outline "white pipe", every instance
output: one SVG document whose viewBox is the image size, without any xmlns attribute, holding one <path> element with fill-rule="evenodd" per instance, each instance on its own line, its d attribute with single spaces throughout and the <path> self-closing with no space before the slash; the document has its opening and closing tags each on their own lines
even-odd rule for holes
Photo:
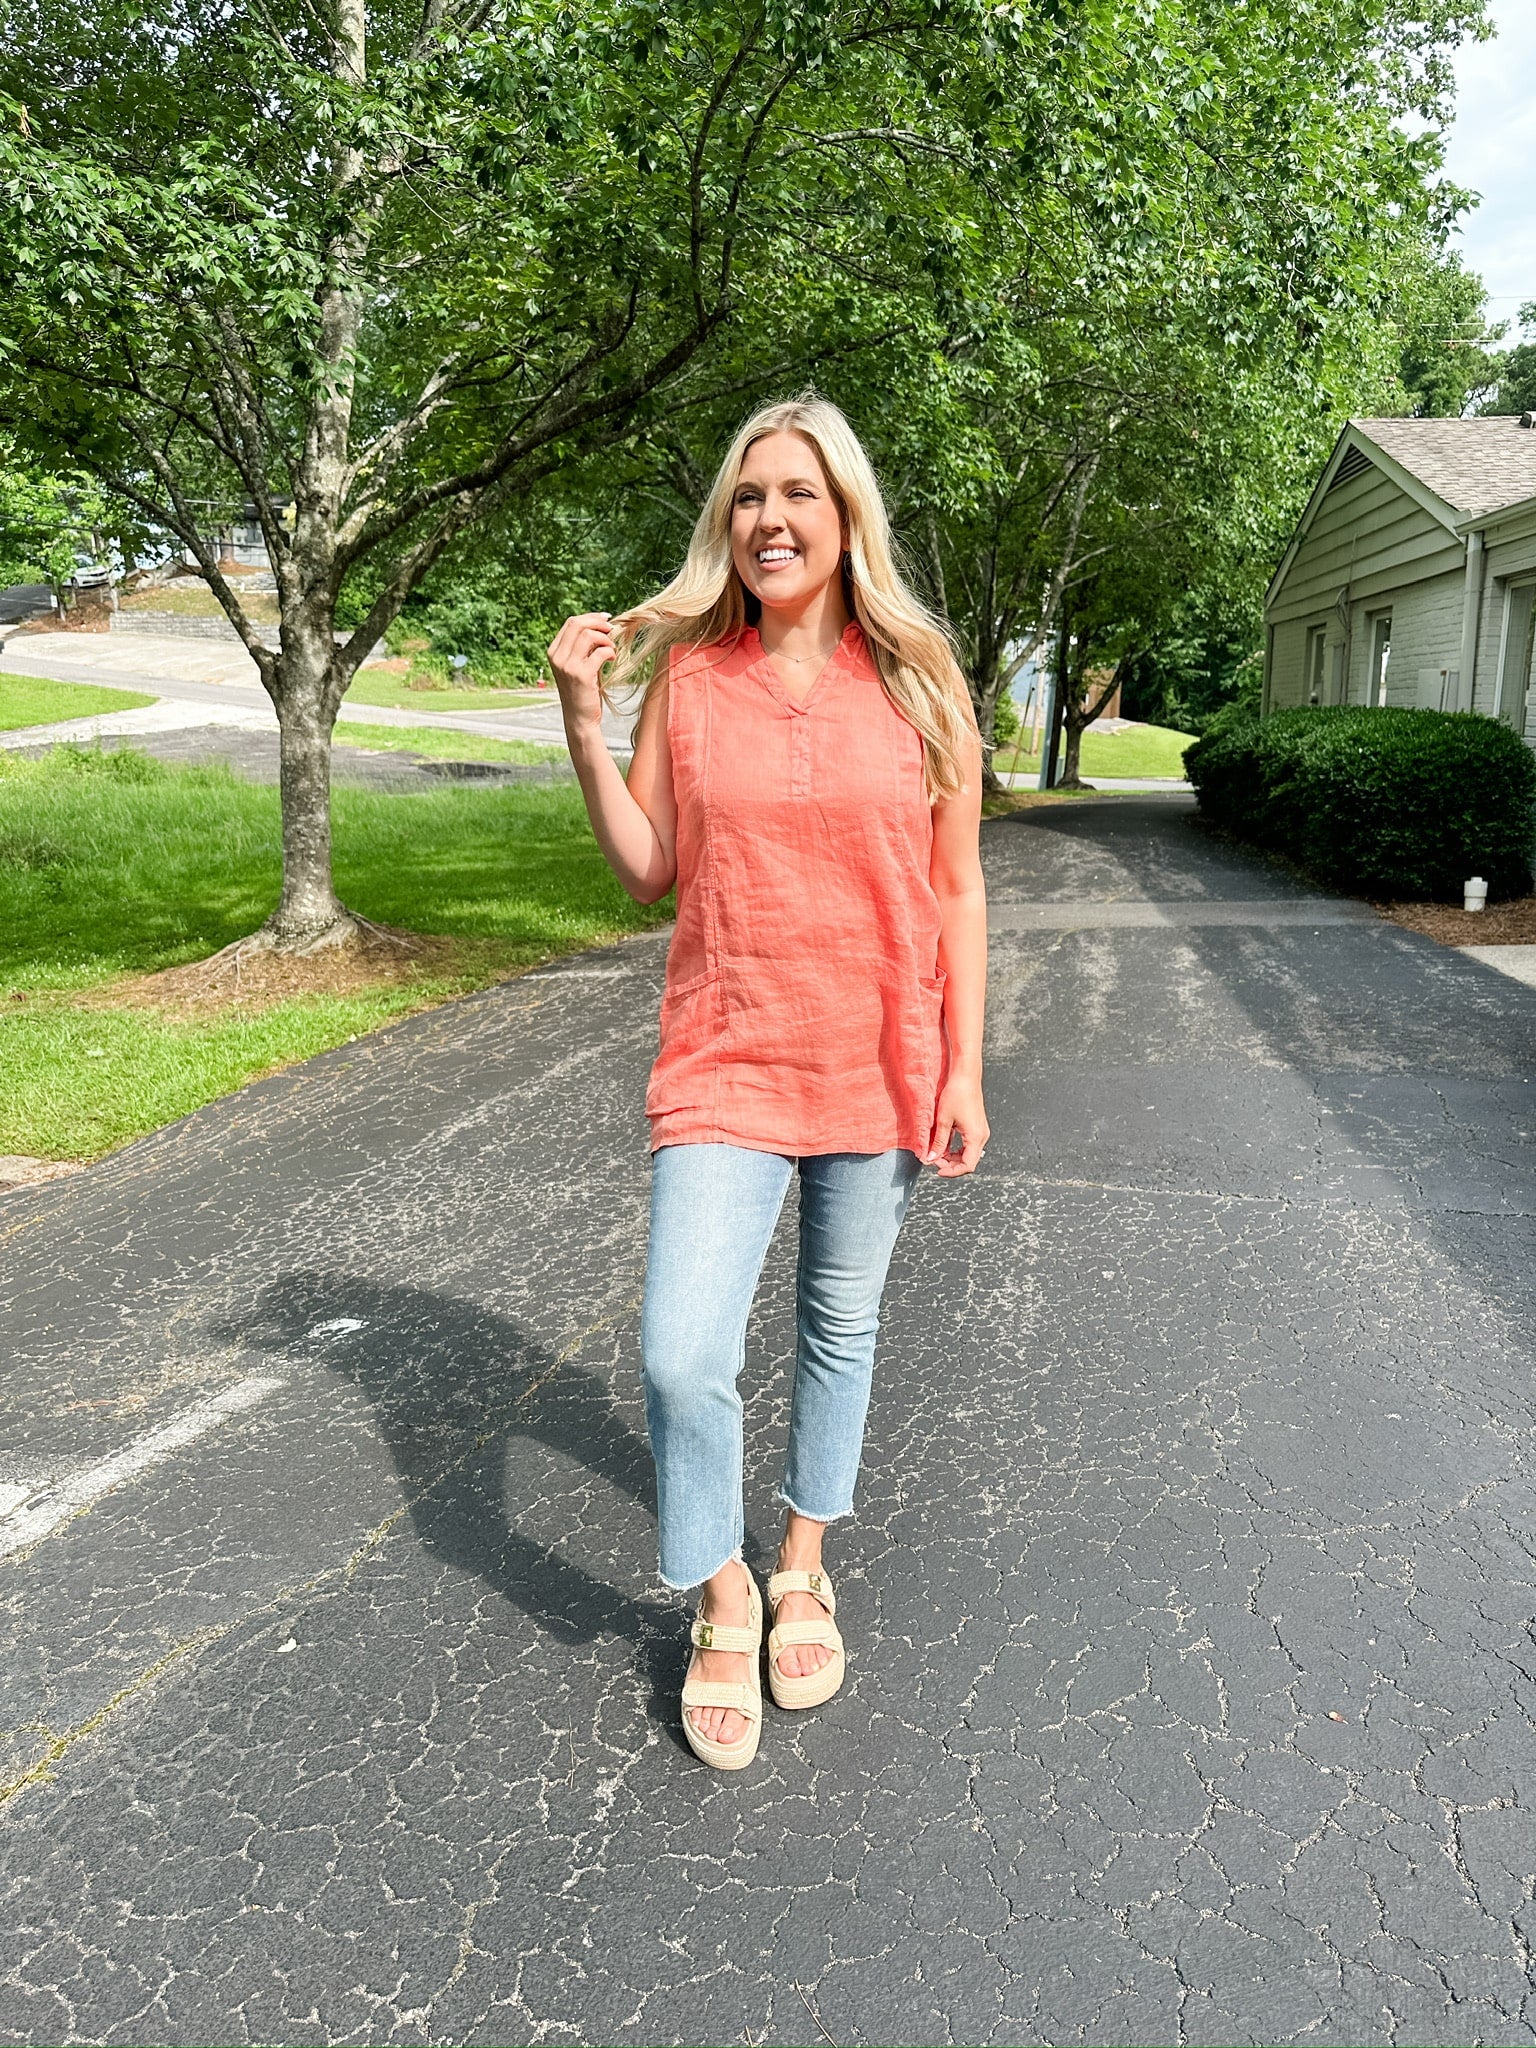
<svg viewBox="0 0 1536 2048">
<path fill-rule="evenodd" d="M 1475 709 L 1475 683 L 1477 650 L 1485 560 L 1484 538 L 1481 530 L 1472 530 L 1467 537 L 1466 571 L 1460 657 L 1460 675 L 1454 709 Z"/>
</svg>

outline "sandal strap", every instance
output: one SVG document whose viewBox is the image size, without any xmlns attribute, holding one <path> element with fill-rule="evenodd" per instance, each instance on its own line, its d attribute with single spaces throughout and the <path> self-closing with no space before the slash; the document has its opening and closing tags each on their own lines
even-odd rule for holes
<svg viewBox="0 0 1536 2048">
<path fill-rule="evenodd" d="M 798 1645 L 815 1645 L 835 1651 L 843 1646 L 841 1636 L 829 1618 L 820 1621 L 814 1620 L 791 1621 L 777 1626 L 770 1633 L 770 1656 L 776 1656 L 782 1648 Z"/>
<path fill-rule="evenodd" d="M 750 1719 L 762 1719 L 762 1697 L 749 1684 L 718 1681 L 691 1680 L 685 1683 L 682 1692 L 682 1706 L 686 1709 L 698 1706 L 734 1709 Z"/>
<path fill-rule="evenodd" d="M 836 1600 L 830 1576 L 826 1572 L 784 1571 L 772 1574 L 767 1581 L 767 1595 L 771 1609 L 776 1608 L 783 1596 L 790 1592 L 805 1592 L 818 1600 L 826 1609 L 829 1617 L 836 1615 Z"/>
<path fill-rule="evenodd" d="M 762 1638 L 760 1628 L 713 1623 L 697 1615 L 692 1624 L 690 1633 L 692 1643 L 699 1648 L 730 1653 L 755 1654 Z"/>
</svg>

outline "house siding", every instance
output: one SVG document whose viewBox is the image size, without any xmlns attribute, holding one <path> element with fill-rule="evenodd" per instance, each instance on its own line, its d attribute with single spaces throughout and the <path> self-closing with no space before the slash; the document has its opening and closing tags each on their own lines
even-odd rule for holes
<svg viewBox="0 0 1536 2048">
<path fill-rule="evenodd" d="M 1388 704 L 1411 707 L 1427 700 L 1421 695 L 1421 683 L 1437 692 L 1437 699 L 1429 708 L 1449 708 L 1438 702 L 1438 682 L 1428 681 L 1442 670 L 1459 671 L 1465 583 L 1465 570 L 1461 567 L 1418 583 L 1381 593 L 1352 607 L 1354 622 L 1351 701 L 1366 702 L 1372 641 L 1371 618 L 1384 610 L 1392 611 L 1391 648 L 1386 675 Z"/>
<path fill-rule="evenodd" d="M 1498 716 L 1504 706 L 1521 720 L 1525 741 L 1536 748 L 1536 682 L 1510 674 L 1510 693 L 1526 685 L 1523 702 L 1504 692 L 1506 630 L 1520 630 L 1531 611 L 1520 590 L 1536 573 L 1536 505 L 1525 504 L 1475 521 L 1484 543 L 1474 635 L 1473 676 L 1462 677 L 1468 585 L 1468 540 L 1451 529 L 1449 506 L 1437 517 L 1434 492 L 1393 476 L 1373 460 L 1361 472 L 1313 499 L 1310 525 L 1288 555 L 1265 608 L 1268 654 L 1264 705 L 1271 710 L 1316 702 L 1367 704 L 1374 695 L 1375 618 L 1391 612 L 1391 647 L 1386 673 L 1386 702 L 1392 706 L 1440 705 L 1449 710 L 1464 702 L 1483 715 Z M 1315 658 L 1318 635 L 1323 647 L 1320 681 Z"/>
<path fill-rule="evenodd" d="M 1269 686 L 1269 706 L 1271 710 L 1291 707 L 1307 703 L 1304 665 L 1307 625 L 1304 620 L 1276 624 L 1273 629 Z"/>
<path fill-rule="evenodd" d="M 1431 577 L 1459 572 L 1464 562 L 1464 544 L 1384 472 L 1373 467 L 1326 493 L 1265 615 L 1273 623 L 1322 623 L 1346 585 L 1352 597 L 1380 609 L 1379 600 Z"/>
<path fill-rule="evenodd" d="M 1502 677 L 1506 607 L 1511 582 L 1523 582 L 1536 572 L 1536 513 L 1490 532 L 1486 550 L 1482 603 L 1480 608 L 1475 681 L 1475 708 L 1490 715 L 1497 715 Z M 1536 747 L 1536 703 L 1527 703 L 1523 736 Z"/>
<path fill-rule="evenodd" d="M 1275 623 L 1271 657 L 1270 709 L 1278 709 L 1310 702 L 1306 661 L 1309 632 L 1320 626 L 1324 632 L 1324 685 L 1321 702 L 1370 703 L 1375 618 L 1384 611 L 1392 613 L 1391 646 L 1386 675 L 1388 704 L 1411 706 L 1421 703 L 1428 670 L 1434 672 L 1437 690 L 1439 671 L 1459 669 L 1464 573 L 1456 569 L 1415 585 L 1392 586 L 1350 604 L 1347 625 L 1333 603 L 1311 615 Z M 1340 677 L 1347 676 L 1347 696 L 1339 690 Z"/>
</svg>

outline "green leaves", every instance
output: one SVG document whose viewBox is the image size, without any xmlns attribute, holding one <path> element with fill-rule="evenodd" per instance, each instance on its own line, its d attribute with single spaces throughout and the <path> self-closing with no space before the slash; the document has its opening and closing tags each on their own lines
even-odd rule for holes
<svg viewBox="0 0 1536 2048">
<path fill-rule="evenodd" d="M 1379 898 L 1456 900 L 1469 873 L 1485 876 L 1493 899 L 1526 893 L 1531 888 L 1536 758 L 1515 732 L 1491 717 L 1401 708 L 1329 707 L 1280 711 L 1261 723 L 1236 724 L 1202 741 L 1185 756 L 1204 811 L 1238 835 L 1290 855 L 1330 885 Z"/>
</svg>

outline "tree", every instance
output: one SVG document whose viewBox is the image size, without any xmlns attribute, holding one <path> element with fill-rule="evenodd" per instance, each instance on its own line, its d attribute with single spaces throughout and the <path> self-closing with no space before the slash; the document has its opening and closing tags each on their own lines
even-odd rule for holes
<svg viewBox="0 0 1536 2048">
<path fill-rule="evenodd" d="M 1172 609 L 1163 629 L 1149 647 L 1127 660 L 1122 693 L 1122 711 L 1126 717 L 1202 735 L 1209 720 L 1226 705 L 1247 694 L 1257 707 L 1262 681 L 1262 589 L 1197 588 Z"/>
<path fill-rule="evenodd" d="M 99 535 L 113 526 L 112 512 L 98 488 L 86 477 L 51 474 L 22 458 L 16 449 L 0 439 L 0 586 L 37 580 L 50 582 L 57 591 L 72 578 L 77 555 L 93 552 Z"/>
<path fill-rule="evenodd" d="M 1251 605 L 1255 572 L 1340 415 L 1391 373 L 1391 342 L 1381 316 L 1401 296 L 1403 274 L 1439 243 L 1464 196 L 1438 179 L 1440 145 L 1434 130 L 1411 140 L 1398 124 L 1405 115 L 1443 121 L 1450 82 L 1445 51 L 1478 21 L 1476 9 L 1377 3 L 1351 11 L 1283 5 L 1122 13 L 1104 121 L 1114 120 L 1127 155 L 1100 178 L 1101 207 L 1030 220 L 973 266 L 953 298 L 950 331 L 898 408 L 886 464 L 899 480 L 904 530 L 961 642 L 985 745 L 991 741 L 998 697 L 1051 637 L 1064 611 L 1095 613 L 1098 640 L 1111 630 L 1101 607 L 1116 590 L 1142 653 L 1165 634 L 1192 586 L 1160 573 L 1177 560 L 1208 590 L 1217 556 L 1231 564 Z M 1149 617 L 1152 590 L 1162 591 L 1163 615 Z"/>
<path fill-rule="evenodd" d="M 250 651 L 280 719 L 284 871 L 268 941 L 297 949 L 343 941 L 354 928 L 330 881 L 329 734 L 357 664 L 436 569 L 572 466 L 670 441 L 816 369 L 886 452 L 910 541 L 938 526 L 944 592 L 966 571 L 977 595 L 953 602 L 988 731 L 1015 613 L 1039 629 L 1062 573 L 1081 489 L 1100 475 L 1117 392 L 1091 374 L 1101 337 L 1144 395 L 1137 342 L 1205 321 L 1212 346 L 1300 365 L 1370 299 L 1397 221 L 1425 219 L 1435 149 L 1392 128 L 1399 112 L 1435 113 L 1447 85 L 1444 53 L 1476 0 L 1251 0 L 1073 0 L 1028 11 L 1007 0 L 518 0 L 107 0 L 87 21 L 59 0 L 15 0 L 0 66 L 0 418 L 41 460 L 78 467 L 185 545 Z M 268 651 L 220 568 L 210 530 L 249 505 L 277 573 L 282 645 Z M 1016 505 L 1013 402 L 1050 392 L 1025 418 L 1039 437 Z M 997 574 L 974 573 L 962 529 L 1000 513 Z M 907 417 L 947 428 L 924 451 Z"/>
<path fill-rule="evenodd" d="M 1506 331 L 1502 324 L 1490 325 L 1486 318 L 1486 293 L 1480 277 L 1466 269 L 1459 255 L 1431 247 L 1410 254 L 1403 279 L 1402 302 L 1397 318 L 1402 339 L 1397 367 L 1405 403 L 1390 406 L 1423 417 L 1458 417 L 1483 408 L 1498 389 L 1504 357 L 1496 350 Z"/>
<path fill-rule="evenodd" d="M 328 739 L 355 669 L 422 581 L 467 536 L 566 466 L 709 395 L 712 345 L 748 293 L 764 326 L 803 334 L 838 293 L 840 332 L 879 332 L 919 291 L 932 220 L 943 210 L 960 233 L 966 192 L 1013 119 L 999 79 L 1022 35 L 1021 16 L 981 0 L 778 0 L 744 9 L 721 0 L 599 0 L 578 10 L 547 0 L 338 0 L 323 10 L 307 0 L 111 0 L 88 21 L 56 0 L 19 0 L 0 74 L 0 417 L 40 455 L 76 464 L 187 547 L 254 659 L 280 719 L 284 883 L 266 941 L 299 951 L 343 941 L 356 929 L 331 885 Z M 282 645 L 269 652 L 220 566 L 210 530 L 248 504 L 276 573 Z"/>
<path fill-rule="evenodd" d="M 1486 409 L 1505 414 L 1515 414 L 1536 409 L 1536 339 L 1523 339 L 1506 353 L 1502 361 L 1496 394 Z M 1519 323 L 1523 331 L 1536 330 L 1536 299 L 1521 305 L 1519 312 Z"/>
</svg>

